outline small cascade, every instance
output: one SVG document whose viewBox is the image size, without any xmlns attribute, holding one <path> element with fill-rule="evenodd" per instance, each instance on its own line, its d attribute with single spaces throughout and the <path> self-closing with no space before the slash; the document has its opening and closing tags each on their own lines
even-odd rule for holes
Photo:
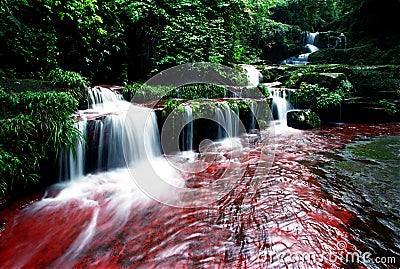
<svg viewBox="0 0 400 269">
<path fill-rule="evenodd" d="M 312 33 L 308 32 L 304 34 L 303 41 L 303 48 L 305 53 L 303 53 L 299 55 L 293 56 L 281 62 L 283 64 L 304 65 L 308 63 L 308 58 L 310 54 L 315 52 L 319 50 L 319 48 L 315 45 L 319 42 L 318 41 L 319 32 Z"/>
<path fill-rule="evenodd" d="M 319 32 L 313 32 L 315 33 L 307 32 L 306 32 L 304 36 L 304 40 L 303 43 L 304 45 L 309 44 L 313 45 L 317 43 L 318 41 Z"/>
<path fill-rule="evenodd" d="M 289 101 L 287 99 L 286 92 L 285 90 L 281 90 L 275 89 L 277 90 L 271 90 L 271 95 L 269 95 L 273 98 L 272 103 L 272 113 L 275 120 L 276 120 L 278 124 L 282 124 L 286 125 L 286 116 L 287 112 L 291 109 L 291 105 Z"/>
<path fill-rule="evenodd" d="M 185 151 L 192 151 L 193 149 L 193 122 L 192 107 L 188 105 L 184 107 L 184 120 L 186 124 L 182 130 L 181 149 Z"/>
<path fill-rule="evenodd" d="M 98 109 L 111 108 L 116 105 L 120 103 L 119 102 L 124 100 L 121 94 L 119 94 L 107 88 L 96 86 L 98 87 L 90 88 L 89 90 L 88 107 L 92 109 Z"/>
<path fill-rule="evenodd" d="M 98 172 L 126 166 L 127 162 L 126 157 L 131 163 L 147 156 L 156 156 L 161 154 L 157 123 L 154 113 L 149 109 L 139 106 L 135 106 L 124 100 L 120 94 L 107 88 L 99 87 L 89 89 L 89 109 L 78 111 L 77 116 L 80 120 L 77 124 L 84 136 L 87 143 L 79 143 L 75 148 L 76 153 L 63 151 L 59 159 L 60 167 L 59 179 L 63 180 L 80 178 L 89 173 Z M 124 148 L 133 149 L 129 151 L 124 153 Z"/>
<path fill-rule="evenodd" d="M 255 67 L 251 65 L 241 65 L 246 72 L 247 76 L 247 85 L 250 86 L 256 87 L 258 84 L 262 83 L 263 79 L 261 72 Z"/>
<path fill-rule="evenodd" d="M 240 120 L 238 115 L 238 111 L 233 111 L 229 106 L 227 102 L 222 102 L 220 108 L 224 117 L 224 125 L 226 129 L 225 131 L 227 132 L 227 136 L 231 138 L 239 135 L 239 124 Z"/>
<path fill-rule="evenodd" d="M 224 138 L 226 135 L 226 133 L 223 127 L 224 123 L 225 125 L 225 120 L 224 113 L 223 113 L 221 108 L 217 106 L 215 112 L 215 119 L 218 124 L 217 127 L 216 135 L 218 139 Z"/>
<path fill-rule="evenodd" d="M 64 150 L 62 150 L 60 155 L 59 162 L 59 168 L 60 166 L 59 175 L 59 179 L 64 179 L 79 178 L 84 175 L 85 168 L 84 166 L 86 154 L 86 148 L 85 141 L 80 141 L 75 145 L 74 152 L 68 152 L 68 153 Z M 87 123 L 86 119 L 81 121 L 77 122 L 75 126 L 78 130 L 82 132 L 83 136 L 86 137 L 86 131 Z"/>
<path fill-rule="evenodd" d="M 255 108 L 255 104 L 253 102 L 249 102 L 251 103 L 249 104 L 251 113 L 252 113 L 250 117 L 249 128 L 249 130 L 255 130 L 256 128 L 256 120 L 255 115 L 257 115 Z"/>
</svg>

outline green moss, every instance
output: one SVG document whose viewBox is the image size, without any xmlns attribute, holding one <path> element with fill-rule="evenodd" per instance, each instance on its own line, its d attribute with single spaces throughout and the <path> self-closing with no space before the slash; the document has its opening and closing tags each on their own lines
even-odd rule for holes
<svg viewBox="0 0 400 269">
<path fill-rule="evenodd" d="M 222 98 L 226 96 L 227 91 L 224 87 L 212 84 L 199 84 L 187 85 L 176 88 L 177 87 L 163 86 L 150 86 L 139 82 L 135 82 L 135 83 L 125 86 L 121 91 L 123 95 L 126 100 L 132 100 L 134 97 L 136 101 L 157 100 L 163 98 L 174 98 L 190 100 L 196 99 L 207 98 L 211 99 Z"/>
<path fill-rule="evenodd" d="M 359 45 L 351 48 L 345 49 L 335 49 L 331 48 L 327 49 L 322 49 L 314 53 L 309 56 L 309 61 L 316 64 L 327 63 L 336 63 L 354 65 L 371 65 L 394 64 L 400 64 L 400 60 L 398 56 L 400 52 L 400 45 L 394 45 L 386 49 L 382 48 L 380 44 L 375 44 L 371 41 L 365 41 Z"/>
<path fill-rule="evenodd" d="M 293 127 L 293 128 L 305 130 L 315 128 L 321 125 L 321 121 L 318 115 L 314 112 L 310 110 L 292 110 L 287 113 L 287 123 L 289 127 Z"/>
<path fill-rule="evenodd" d="M 374 141 L 366 143 L 353 145 L 348 148 L 349 152 L 355 155 L 377 160 L 393 160 L 397 158 L 396 152 L 400 139 L 399 137 L 390 137 L 392 138 L 387 138 Z"/>
</svg>

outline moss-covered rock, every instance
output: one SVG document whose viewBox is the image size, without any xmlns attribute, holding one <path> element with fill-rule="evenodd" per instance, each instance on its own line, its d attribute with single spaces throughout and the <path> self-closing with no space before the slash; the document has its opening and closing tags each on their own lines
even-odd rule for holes
<svg viewBox="0 0 400 269">
<path fill-rule="evenodd" d="M 304 109 L 306 110 L 292 110 L 287 112 L 287 125 L 290 127 L 303 130 L 311 129 L 317 127 L 321 125 L 321 120 L 318 115 L 314 112 L 308 109 Z"/>
<path fill-rule="evenodd" d="M 348 34 L 336 31 L 327 31 L 325 32 L 319 32 L 317 42 L 315 45 L 321 49 L 324 48 L 346 48 L 348 42 L 347 38 Z"/>
<path fill-rule="evenodd" d="M 288 82 L 287 81 L 286 86 L 291 87 L 297 88 L 300 87 L 301 83 L 313 84 L 317 84 L 322 87 L 328 88 L 329 89 L 333 89 L 337 87 L 340 83 L 341 81 L 346 80 L 346 75 L 343 73 L 321 73 L 315 72 L 303 73 L 299 72 L 299 73 L 292 75 Z"/>
<path fill-rule="evenodd" d="M 322 49 L 309 55 L 309 62 L 316 64 L 319 63 L 319 64 L 334 63 L 340 64 L 361 65 L 391 64 L 400 64 L 400 59 L 399 55 L 400 51 L 400 46 L 396 46 L 388 50 L 384 50 L 378 46 L 374 44 L 368 44 L 359 46 L 346 49 L 342 48 L 339 49 L 335 48 L 330 48 Z"/>
</svg>

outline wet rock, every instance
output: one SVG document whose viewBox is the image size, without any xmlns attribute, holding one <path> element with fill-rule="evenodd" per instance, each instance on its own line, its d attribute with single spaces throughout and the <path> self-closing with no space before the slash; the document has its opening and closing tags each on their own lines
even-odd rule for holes
<svg viewBox="0 0 400 269">
<path fill-rule="evenodd" d="M 314 112 L 308 109 L 304 110 L 292 110 L 287 112 L 287 125 L 290 127 L 303 130 L 311 129 L 317 127 L 321 125 L 321 121 L 318 115 Z"/>
</svg>

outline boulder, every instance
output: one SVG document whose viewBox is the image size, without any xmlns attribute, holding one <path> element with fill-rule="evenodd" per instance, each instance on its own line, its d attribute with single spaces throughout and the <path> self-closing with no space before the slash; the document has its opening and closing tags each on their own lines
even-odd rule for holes
<svg viewBox="0 0 400 269">
<path fill-rule="evenodd" d="M 290 127 L 297 129 L 304 130 L 311 129 L 317 127 L 321 125 L 321 121 L 318 115 L 314 112 L 308 109 L 302 110 L 298 109 L 300 110 L 291 110 L 287 112 L 287 125 Z"/>
</svg>

